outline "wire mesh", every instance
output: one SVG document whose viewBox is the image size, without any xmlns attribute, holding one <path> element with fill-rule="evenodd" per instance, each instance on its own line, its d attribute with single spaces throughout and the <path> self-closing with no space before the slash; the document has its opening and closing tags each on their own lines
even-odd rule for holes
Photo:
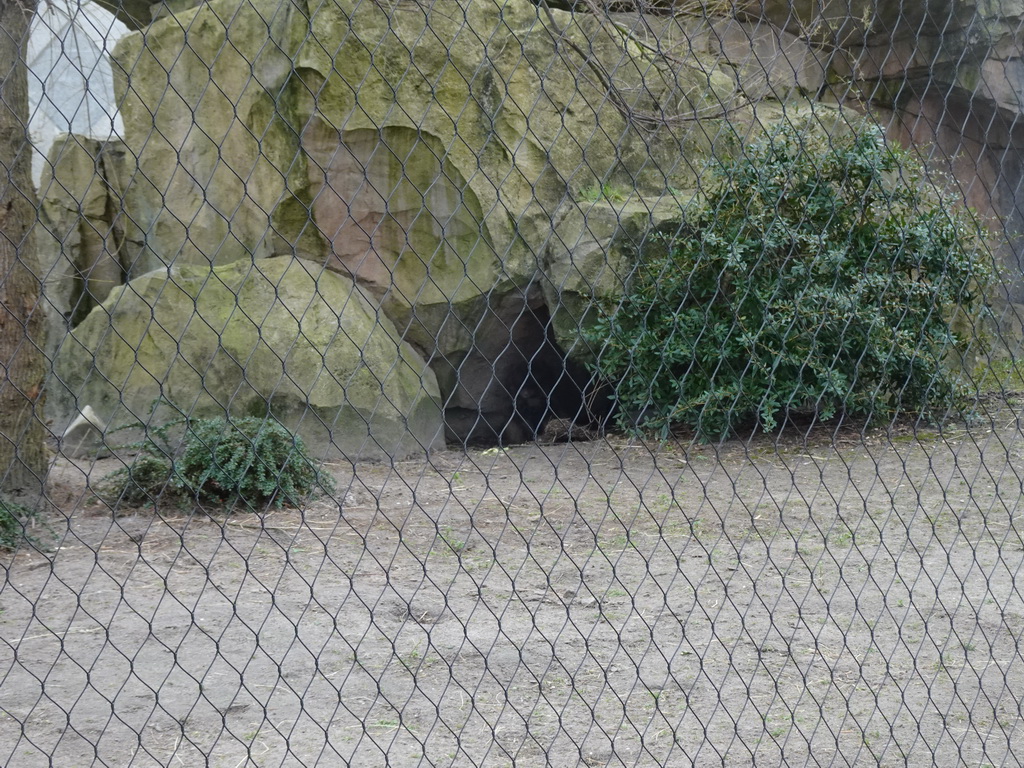
<svg viewBox="0 0 1024 768">
<path fill-rule="evenodd" d="M 1018 765 L 1024 755 L 1020 497 L 1021 410 L 1020 11 L 1007 4 L 653 2 L 179 0 L 0 2 L 0 231 L 0 566 L 0 764 L 12 766 L 351 766 Z"/>
</svg>

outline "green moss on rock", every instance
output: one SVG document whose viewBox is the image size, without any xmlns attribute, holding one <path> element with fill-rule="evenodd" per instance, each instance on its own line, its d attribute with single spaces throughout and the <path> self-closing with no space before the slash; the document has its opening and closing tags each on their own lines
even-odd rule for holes
<svg viewBox="0 0 1024 768">
<path fill-rule="evenodd" d="M 351 458 L 407 455 L 443 445 L 439 393 L 433 372 L 349 279 L 297 258 L 280 257 L 207 269 L 192 266 L 154 272 L 130 282 L 93 311 L 59 349 L 55 371 L 64 389 L 55 397 L 62 420 L 71 420 L 78 407 L 90 404 L 111 427 L 147 419 L 152 402 L 162 397 L 194 416 L 274 414 L 284 425 L 303 436 L 314 457 L 341 455 Z"/>
</svg>

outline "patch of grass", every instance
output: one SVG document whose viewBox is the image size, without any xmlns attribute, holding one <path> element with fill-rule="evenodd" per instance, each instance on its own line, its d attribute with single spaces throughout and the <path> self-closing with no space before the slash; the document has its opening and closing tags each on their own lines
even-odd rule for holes
<svg viewBox="0 0 1024 768">
<path fill-rule="evenodd" d="M 973 372 L 973 378 L 976 383 L 979 392 L 1004 394 L 1017 393 L 1024 393 L 1024 363 L 1007 357 L 983 362 L 976 366 Z"/>
<path fill-rule="evenodd" d="M 696 518 L 689 521 L 688 530 L 690 537 L 699 542 L 701 542 L 708 538 L 712 532 L 710 527 L 706 521 L 700 518 Z"/>
<path fill-rule="evenodd" d="M 838 548 L 844 548 L 852 546 L 855 541 L 855 532 L 846 524 L 842 522 L 837 522 L 833 529 L 830 539 L 831 546 Z"/>
<path fill-rule="evenodd" d="M 599 549 L 612 553 L 617 553 L 631 550 L 640 551 L 640 539 L 644 534 L 636 532 L 629 531 L 615 535 L 605 541 L 599 543 Z"/>
<path fill-rule="evenodd" d="M 419 642 L 414 647 L 399 657 L 400 663 L 407 669 L 411 671 L 418 666 L 421 659 L 422 658 L 419 649 Z"/>
<path fill-rule="evenodd" d="M 597 202 L 603 200 L 610 202 L 623 202 L 628 198 L 628 194 L 624 191 L 608 183 L 598 185 L 592 185 L 582 188 L 579 193 L 578 200 L 585 202 Z"/>
<path fill-rule="evenodd" d="M 443 530 L 439 532 L 440 538 L 454 554 L 459 555 L 466 549 L 467 543 L 466 541 L 457 537 L 454 530 L 451 526 L 446 526 Z"/>
<path fill-rule="evenodd" d="M 486 555 L 479 555 L 474 557 L 464 558 L 462 561 L 462 569 L 467 572 L 470 572 L 489 569 L 493 566 L 495 562 L 494 558 Z"/>
</svg>

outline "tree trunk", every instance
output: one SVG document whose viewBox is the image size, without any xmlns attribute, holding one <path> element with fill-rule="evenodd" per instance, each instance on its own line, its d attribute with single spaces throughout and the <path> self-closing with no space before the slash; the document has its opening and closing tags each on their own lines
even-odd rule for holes
<svg viewBox="0 0 1024 768">
<path fill-rule="evenodd" d="M 31 178 L 31 152 L 28 140 L 28 101 L 27 72 L 24 56 L 29 28 L 36 0 L 0 0 L 0 492 L 17 492 L 35 495 L 43 491 L 47 464 L 44 439 L 46 432 L 42 416 L 45 364 L 42 348 L 43 317 L 40 305 L 40 282 L 35 272 L 36 256 L 32 231 L 37 215 L 36 197 Z"/>
</svg>

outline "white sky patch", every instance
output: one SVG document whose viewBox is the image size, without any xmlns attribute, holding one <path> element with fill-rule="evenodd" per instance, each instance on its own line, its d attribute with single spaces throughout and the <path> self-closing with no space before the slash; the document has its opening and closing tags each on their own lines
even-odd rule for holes
<svg viewBox="0 0 1024 768">
<path fill-rule="evenodd" d="M 56 138 L 62 134 L 71 133 L 98 140 L 118 139 L 123 133 L 123 124 L 115 101 L 110 53 L 129 29 L 110 12 L 90 0 L 41 0 L 32 23 L 27 51 L 30 112 L 29 129 L 33 147 L 33 179 L 38 189 L 49 152 Z"/>
</svg>

